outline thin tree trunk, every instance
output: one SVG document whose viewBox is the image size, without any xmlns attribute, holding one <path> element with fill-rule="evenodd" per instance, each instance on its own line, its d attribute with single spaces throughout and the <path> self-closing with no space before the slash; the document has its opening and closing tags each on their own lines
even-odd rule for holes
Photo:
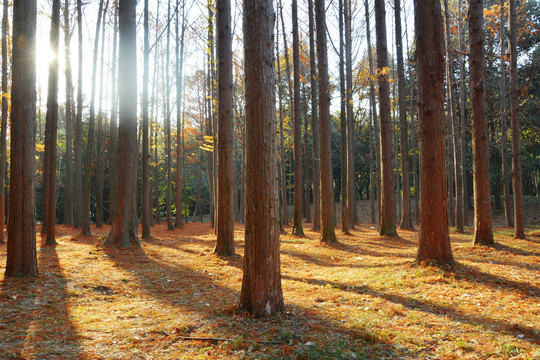
<svg viewBox="0 0 540 360">
<path fill-rule="evenodd" d="M 523 213 L 522 173 L 520 154 L 521 154 L 520 141 L 519 104 L 518 80 L 517 65 L 517 39 L 516 0 L 509 0 L 510 16 L 509 26 L 510 30 L 510 93 L 511 117 L 512 145 L 512 178 L 514 198 L 514 214 L 515 226 L 514 224 L 515 233 L 514 237 L 517 239 L 525 239 Z"/>
<path fill-rule="evenodd" d="M 325 5 L 323 0 L 315 0 L 315 11 L 317 42 L 317 52 L 319 81 L 318 88 L 320 119 L 321 173 L 321 229 L 320 242 L 333 243 L 337 242 L 334 227 L 334 201 L 332 185 L 332 165 L 330 137 L 330 99 L 328 69 L 328 58 L 327 49 Z"/>
<path fill-rule="evenodd" d="M 282 101 L 283 91 L 281 81 L 281 63 L 279 53 L 279 23 L 276 21 L 276 47 L 277 69 L 278 98 L 279 104 L 279 122 L 280 144 L 280 161 L 281 203 L 282 204 L 281 211 L 281 230 L 285 225 L 289 225 L 287 210 L 287 192 L 286 167 L 284 141 L 283 112 L 283 106 Z M 242 180 L 243 178 L 243 170 L 244 166 L 242 165 Z M 243 145 L 242 147 L 242 154 L 243 152 Z M 243 160 L 242 164 L 244 164 Z M 243 203 L 242 199 L 241 203 Z"/>
<path fill-rule="evenodd" d="M 294 113 L 293 120 L 293 137 L 294 159 L 294 213 L 292 234 L 302 236 L 304 235 L 302 223 L 303 172 L 302 165 L 301 125 L 300 110 L 300 80 L 299 57 L 299 44 L 298 27 L 297 4 L 297 0 L 292 0 L 292 22 L 293 44 L 293 72 L 294 94 L 293 109 Z"/>
<path fill-rule="evenodd" d="M 170 94 L 170 56 L 169 52 L 170 46 L 170 23 L 167 26 L 166 52 L 165 69 L 165 87 L 166 91 L 165 102 L 166 100 L 165 109 L 165 124 L 166 148 L 166 170 L 167 174 L 166 195 L 166 221 L 168 230 L 174 230 L 172 219 L 172 189 L 171 185 L 172 179 L 172 172 L 171 135 L 171 125 Z M 168 0 L 168 6 L 167 19 L 171 20 L 171 0 Z"/>
<path fill-rule="evenodd" d="M 109 178 L 109 224 L 112 224 L 112 220 L 116 210 L 117 174 L 118 154 L 117 105 L 117 63 L 118 65 L 117 56 L 118 17 L 118 7 L 115 5 L 114 18 L 113 41 L 112 45 L 113 49 L 111 79 L 112 86 L 111 95 L 111 110 L 110 133 L 109 164 L 110 171 Z"/>
<path fill-rule="evenodd" d="M 443 26 L 439 0 L 433 0 L 425 1 L 415 0 L 414 4 L 415 14 L 416 51 L 418 82 L 418 98 L 420 145 L 421 219 L 419 245 L 416 262 L 433 261 L 447 263 L 454 263 L 450 244 L 447 211 L 448 213 L 445 165 L 444 101 L 444 66 L 443 43 Z"/>
<path fill-rule="evenodd" d="M 379 90 L 380 123 L 381 171 L 382 188 L 381 191 L 381 216 L 379 228 L 379 235 L 384 236 L 396 236 L 394 216 L 393 191 L 393 179 L 390 122 L 391 118 L 390 109 L 389 82 L 388 58 L 386 32 L 385 9 L 385 5 L 384 0 L 375 0 L 375 8 L 377 47 L 377 63 Z"/>
<path fill-rule="evenodd" d="M 73 209 L 74 211 L 73 196 L 73 169 L 72 124 L 73 120 L 72 97 L 72 79 L 70 39 L 71 39 L 69 18 L 70 20 L 69 0 L 65 0 L 64 17 L 64 30 L 65 52 L 65 88 L 66 93 L 65 116 L 65 125 L 66 147 L 65 158 L 66 156 L 66 170 L 64 209 L 65 213 L 64 220 L 64 224 L 70 225 L 74 225 Z M 3 174 L 1 166 L 0 168 L 0 174 Z M 0 182 L 0 187 L 3 188 L 2 184 Z M 0 216 L 0 220 L 4 218 Z M 0 204 L 2 201 L 0 198 Z"/>
<path fill-rule="evenodd" d="M 369 157 L 370 167 L 370 176 L 369 174 L 370 190 L 369 196 L 370 198 L 370 221 L 373 225 L 376 221 L 376 217 L 375 212 L 376 211 L 375 204 L 376 193 L 375 192 L 374 166 L 373 161 L 374 163 L 374 158 L 373 154 L 374 150 L 374 142 L 373 135 L 374 137 L 373 131 L 374 133 L 373 126 L 373 114 L 371 110 L 371 105 L 370 103 L 369 118 L 369 149 L 370 153 Z"/>
<path fill-rule="evenodd" d="M 469 33 L 470 49 L 469 53 L 470 65 L 472 116 L 473 171 L 474 177 L 474 199 L 475 225 L 474 244 L 493 244 L 491 201 L 489 159 L 488 128 L 487 119 L 485 115 L 485 79 L 483 17 L 483 0 L 472 0 L 469 5 Z"/>
<path fill-rule="evenodd" d="M 53 245 L 57 243 L 55 237 L 56 193 L 56 177 L 57 139 L 58 109 L 58 52 L 60 16 L 60 0 L 54 0 L 52 11 L 50 37 L 50 46 L 51 50 L 55 56 L 49 63 L 49 73 L 47 102 L 45 148 L 44 181 L 44 195 L 47 194 L 47 206 L 43 206 L 43 214 L 44 224 L 46 218 L 46 231 L 47 235 L 46 240 L 46 245 Z"/>
<path fill-rule="evenodd" d="M 345 38 L 346 83 L 346 102 L 347 124 L 347 189 L 347 217 L 349 229 L 353 229 L 355 221 L 356 193 L 355 175 L 354 148 L 353 144 L 354 136 L 354 119 L 352 95 L 353 90 L 352 85 L 352 28 L 351 24 L 352 20 L 352 11 L 351 0 L 343 0 L 345 5 L 344 10 Z"/>
<path fill-rule="evenodd" d="M 505 56 L 506 43 L 505 22 L 505 1 L 501 0 L 500 33 L 500 47 L 501 51 L 500 58 L 501 78 L 500 82 L 501 102 L 501 143 L 503 190 L 506 226 L 509 227 L 513 226 L 512 202 L 511 201 L 509 178 L 508 157 L 508 152 L 507 148 L 508 144 L 508 128 L 507 123 L 508 113 L 506 99 L 507 99 L 506 94 L 507 90 L 506 85 L 506 78 L 507 74 Z"/>
<path fill-rule="evenodd" d="M 410 192 L 409 175 L 409 162 L 408 127 L 406 113 L 405 84 L 404 67 L 402 39 L 401 20 L 401 5 L 400 0 L 395 0 L 394 5 L 395 27 L 397 62 L 398 84 L 398 99 L 399 109 L 400 131 L 401 170 L 402 184 L 402 204 L 400 229 L 409 229 L 413 228 L 411 217 Z"/>
<path fill-rule="evenodd" d="M 7 159 L 7 126 L 9 102 L 7 98 L 2 96 L 1 100 L 2 106 L 1 110 L 0 155 L 0 243 L 4 243 L 4 233 L 5 217 L 6 211 L 5 206 L 6 202 L 5 195 Z M 4 0 L 3 5 L 2 30 L 2 93 L 7 95 L 8 89 L 8 23 L 9 0 Z"/>
<path fill-rule="evenodd" d="M 317 231 L 320 230 L 321 225 L 320 182 L 320 139 L 319 122 L 317 98 L 317 75 L 315 51 L 315 28 L 314 19 L 313 0 L 308 0 L 309 32 L 310 56 L 311 93 L 312 130 L 313 145 L 312 143 L 313 152 L 313 230 Z"/>
<path fill-rule="evenodd" d="M 136 0 L 119 0 L 119 61 L 122 65 L 119 69 L 119 134 L 118 169 L 117 182 L 118 186 L 116 211 L 110 233 L 104 245 L 109 246 L 119 246 L 123 248 L 140 245 L 137 235 L 137 120 L 137 90 L 136 81 L 137 77 L 136 44 Z"/>
<path fill-rule="evenodd" d="M 142 107 L 142 162 L 142 194 L 141 211 L 142 233 L 142 239 L 150 239 L 151 214 L 150 201 L 149 170 L 149 123 L 149 111 L 148 107 L 149 95 L 148 89 L 149 83 L 149 57 L 150 53 L 149 34 L 149 0 L 144 0 L 144 27 L 143 70 Z"/>
<path fill-rule="evenodd" d="M 464 60 L 463 55 L 460 55 L 459 60 L 460 86 L 460 118 L 461 122 L 460 131 L 461 142 L 460 153 L 462 175 L 461 173 L 462 181 L 462 195 L 463 205 L 462 203 L 463 213 L 464 225 L 468 225 L 469 196 L 468 192 L 466 150 L 466 125 L 467 121 L 466 116 L 465 87 L 465 79 Z M 460 52 L 464 52 L 463 44 L 462 27 L 461 28 L 462 1 L 458 0 L 458 11 L 460 15 L 458 22 L 458 32 Z"/>
<path fill-rule="evenodd" d="M 218 208 L 217 237 L 215 253 L 222 256 L 234 256 L 234 211 L 233 192 L 234 176 L 233 135 L 234 131 L 233 122 L 233 92 L 232 53 L 231 14 L 231 7 L 230 0 L 217 0 L 216 26 L 217 32 L 218 110 L 219 121 L 218 136 L 218 177 L 217 202 Z"/>
<path fill-rule="evenodd" d="M 344 55 L 344 39 L 343 1 L 347 0 L 339 0 L 338 10 L 339 12 L 339 70 L 340 100 L 340 136 L 341 140 L 340 159 L 340 168 L 341 212 L 341 230 L 343 234 L 349 234 L 349 225 L 347 207 L 348 207 L 347 184 L 347 121 L 346 114 L 347 102 L 345 82 Z"/>
<path fill-rule="evenodd" d="M 182 85 L 184 49 L 185 21 L 185 3 L 182 1 L 182 27 L 181 34 L 179 34 L 179 11 L 176 12 L 176 91 L 177 113 L 177 125 L 176 123 L 177 139 L 176 150 L 177 154 L 176 163 L 177 163 L 176 174 L 176 197 L 175 201 L 176 205 L 175 228 L 180 228 L 183 226 L 182 213 L 183 206 L 182 193 L 183 151 L 182 143 L 183 141 L 183 111 L 182 113 L 183 105 L 181 102 L 182 94 Z M 177 8 L 178 8 L 180 0 L 177 0 Z"/>
<path fill-rule="evenodd" d="M 108 6 L 108 0 L 107 0 L 105 6 L 103 14 L 102 25 L 101 56 L 100 72 L 99 95 L 99 99 L 98 106 L 99 110 L 98 115 L 97 140 L 97 148 L 98 150 L 102 148 L 103 127 L 103 119 L 104 115 L 102 110 L 103 88 L 103 79 L 104 75 L 103 70 L 105 54 L 104 52 L 105 48 L 105 23 Z M 97 183 L 96 190 L 96 227 L 101 228 L 103 224 L 103 207 L 104 177 L 103 158 L 104 154 L 100 151 L 96 151 L 97 169 L 97 174 L 96 179 Z"/>
<path fill-rule="evenodd" d="M 35 162 L 36 98 L 35 46 L 37 14 L 36 0 L 15 1 L 13 5 L 13 39 L 24 38 L 28 41 L 14 41 L 12 53 L 11 124 L 10 132 L 11 136 L 11 171 L 8 231 L 7 258 L 5 276 L 10 277 L 29 276 L 36 275 L 38 271 L 36 251 L 35 210 Z"/>
<path fill-rule="evenodd" d="M 303 182 L 304 186 L 304 198 L 303 202 L 305 211 L 306 223 L 312 223 L 311 213 L 310 192 L 311 184 L 311 180 L 309 172 L 308 157 L 308 120 L 307 116 L 308 108 L 307 110 L 308 104 L 307 93 L 306 88 L 304 83 L 302 84 L 303 102 L 303 107 L 304 119 L 303 123 L 304 127 L 303 140 L 304 140 L 303 149 L 303 156 L 304 178 Z"/>
<path fill-rule="evenodd" d="M 95 111 L 95 93 L 97 73 L 97 60 L 99 45 L 99 37 L 101 22 L 103 11 L 103 0 L 100 0 L 99 7 L 94 44 L 92 76 L 89 124 L 85 164 L 84 184 L 83 201 L 83 213 L 82 215 L 83 225 L 82 233 L 87 236 L 91 234 L 90 227 L 90 219 L 91 215 L 90 204 L 90 192 L 92 172 L 92 160 L 94 144 Z"/>
</svg>

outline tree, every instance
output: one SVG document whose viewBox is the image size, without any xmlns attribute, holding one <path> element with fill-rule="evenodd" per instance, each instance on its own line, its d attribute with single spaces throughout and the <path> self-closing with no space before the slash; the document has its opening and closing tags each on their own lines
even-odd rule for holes
<svg viewBox="0 0 540 360">
<path fill-rule="evenodd" d="M 279 22 L 276 22 L 276 51 L 277 67 L 278 97 L 279 117 L 280 121 L 279 123 L 280 145 L 280 178 L 281 186 L 280 190 L 281 196 L 281 219 L 280 224 L 283 231 L 283 225 L 288 225 L 287 202 L 287 191 L 286 168 L 284 140 L 283 115 L 282 93 L 283 93 L 281 78 L 281 69 L 279 51 Z M 242 180 L 244 180 L 244 172 L 245 166 L 242 166 Z M 241 191 L 244 191 L 244 187 L 242 182 Z M 243 147 L 242 155 L 244 153 L 245 146 Z M 240 204 L 244 204 L 243 200 Z M 281 12 L 281 8 L 278 10 Z M 245 142 L 242 143 L 244 146 Z"/>
<path fill-rule="evenodd" d="M 74 217 L 73 212 L 74 208 L 73 203 L 73 162 L 72 125 L 73 121 L 72 86 L 71 49 L 70 17 L 69 0 L 65 0 L 64 17 L 64 31 L 65 53 L 65 86 L 66 90 L 65 119 L 66 147 L 66 151 L 65 155 L 66 159 L 66 166 L 65 195 L 64 206 L 65 212 L 64 223 L 70 225 L 74 225 Z"/>
<path fill-rule="evenodd" d="M 473 156 L 475 232 L 473 240 L 474 244 L 482 244 L 486 245 L 493 244 L 491 201 L 489 161 L 489 144 L 487 119 L 485 115 L 485 94 L 484 89 L 485 79 L 483 17 L 483 0 L 471 0 L 469 4 L 469 34 L 470 48 L 469 52 L 472 113 L 472 134 Z"/>
<path fill-rule="evenodd" d="M 38 271 L 36 251 L 35 188 L 35 161 L 36 97 L 35 49 L 36 35 L 37 8 L 36 0 L 15 1 L 13 5 L 13 33 L 11 109 L 11 175 L 9 205 L 7 259 L 5 275 L 9 277 L 27 276 L 36 275 Z"/>
<path fill-rule="evenodd" d="M 346 112 L 347 106 L 347 102 L 345 82 L 344 55 L 344 39 L 343 2 L 345 0 L 339 0 L 338 10 L 339 12 L 339 67 L 340 99 L 340 136 L 341 140 L 340 163 L 341 199 L 341 230 L 343 234 L 349 234 L 349 228 L 348 213 L 347 209 L 348 205 L 348 198 L 347 193 L 348 189 L 347 184 L 348 177 L 347 176 L 347 116 Z"/>
<path fill-rule="evenodd" d="M 397 65 L 398 83 L 398 103 L 399 109 L 400 131 L 401 170 L 402 184 L 402 205 L 400 229 L 409 229 L 413 228 L 411 217 L 410 192 L 409 173 L 409 157 L 408 134 L 408 127 L 406 115 L 405 92 L 405 84 L 404 67 L 402 39 L 401 20 L 401 4 L 400 0 L 395 0 L 394 5 L 395 26 L 396 40 Z"/>
<path fill-rule="evenodd" d="M 518 239 L 525 239 L 523 216 L 523 207 L 522 180 L 520 138 L 519 111 L 518 104 L 519 100 L 518 85 L 517 60 L 517 41 L 516 0 L 509 0 L 509 9 L 510 15 L 509 22 L 510 32 L 509 36 L 510 50 L 510 93 L 512 144 L 512 179 L 514 195 L 514 225 L 515 233 L 514 237 Z"/>
<path fill-rule="evenodd" d="M 439 262 L 452 263 L 453 259 L 449 238 L 445 159 L 444 104 L 444 66 L 443 43 L 443 22 L 439 0 L 433 0 L 425 1 L 415 0 L 414 6 L 415 12 L 416 54 L 418 85 L 418 107 L 420 158 L 420 181 L 422 185 L 420 189 L 421 205 L 419 246 L 416 261 L 421 262 L 427 260 L 434 260 Z"/>
<path fill-rule="evenodd" d="M 182 85 L 184 49 L 185 21 L 185 2 L 182 2 L 182 29 L 180 37 L 179 34 L 179 11 L 176 12 L 176 91 L 177 113 L 176 133 L 177 142 L 176 146 L 177 156 L 176 160 L 177 164 L 176 175 L 176 205 L 175 228 L 180 228 L 183 226 L 182 213 L 183 206 L 182 195 L 183 186 L 182 188 L 183 157 L 183 137 L 182 133 L 183 129 L 182 110 L 181 104 L 182 90 Z M 179 0 L 177 0 L 177 9 L 179 4 Z"/>
<path fill-rule="evenodd" d="M 469 202 L 467 173 L 466 158 L 466 121 L 467 123 L 466 115 L 465 84 L 464 56 L 460 55 L 459 59 L 460 87 L 460 95 L 459 99 L 460 107 L 460 119 L 461 123 L 460 129 L 461 145 L 460 149 L 462 186 L 462 195 L 463 205 L 462 203 L 463 213 L 464 225 L 468 225 L 468 212 Z M 462 25 L 462 1 L 458 0 L 458 9 L 459 13 L 458 26 L 459 50 L 461 52 L 465 52 L 463 42 Z"/>
<path fill-rule="evenodd" d="M 148 11 L 149 0 L 144 0 L 144 39 L 143 78 L 142 101 L 142 114 L 143 118 L 142 131 L 142 199 L 141 211 L 142 229 L 142 238 L 147 240 L 150 236 L 151 215 L 150 200 L 149 171 L 149 150 L 148 146 L 149 138 L 148 128 L 149 118 L 148 104 L 149 66 L 149 57 L 150 53 L 149 36 L 149 9 Z"/>
<path fill-rule="evenodd" d="M 75 167 L 74 171 L 75 179 L 75 184 L 74 221 L 75 227 L 82 227 L 83 218 L 83 201 L 82 178 L 82 123 L 83 101 L 82 91 L 83 83 L 83 38 L 82 34 L 83 30 L 82 15 L 82 0 L 77 0 L 77 13 L 78 35 L 78 79 L 77 102 L 77 111 L 75 129 L 75 143 L 74 147 L 75 161 Z"/>
<path fill-rule="evenodd" d="M 281 284 L 279 242 L 278 204 L 276 171 L 277 165 L 275 102 L 275 83 L 273 45 L 273 29 L 274 13 L 271 0 L 244 0 L 243 6 L 244 16 L 243 22 L 246 100 L 246 144 L 247 148 L 246 165 L 246 213 L 244 271 L 240 299 L 240 306 L 255 314 L 270 316 L 285 309 Z"/>
<path fill-rule="evenodd" d="M 294 158 L 294 213 L 292 234 L 303 236 L 302 218 L 303 174 L 301 155 L 302 157 L 300 106 L 300 84 L 299 51 L 299 46 L 297 4 L 297 0 L 292 0 L 292 22 L 293 44 L 293 72 L 294 94 L 293 109 L 294 113 L 293 120 L 293 136 Z"/>
<path fill-rule="evenodd" d="M 218 194 L 217 239 L 215 253 L 224 256 L 234 256 L 234 218 L 233 185 L 234 181 L 233 132 L 233 92 L 232 55 L 231 16 L 231 7 L 230 0 L 217 0 L 217 52 L 218 98 L 218 159 Z"/>
<path fill-rule="evenodd" d="M 385 9 L 384 0 L 375 0 L 376 39 L 377 61 L 377 76 L 379 87 L 380 138 L 381 160 L 381 183 L 382 181 L 380 210 L 379 233 L 382 236 L 395 236 L 396 232 L 394 218 L 393 190 L 393 173 L 392 164 L 390 110 L 389 73 L 386 32 Z"/>
<path fill-rule="evenodd" d="M 55 235 L 56 193 L 56 169 L 57 141 L 58 107 L 58 53 L 60 14 L 60 0 L 54 0 L 52 9 L 50 39 L 50 47 L 52 52 L 56 56 L 49 62 L 49 70 L 45 138 L 45 158 L 43 175 L 44 181 L 43 225 L 46 224 L 46 244 L 51 245 L 56 244 Z"/>
<path fill-rule="evenodd" d="M 500 83 L 501 109 L 501 144 L 502 166 L 503 188 L 503 193 L 505 208 L 505 214 L 506 226 L 513 226 L 512 205 L 511 200 L 509 179 L 508 158 L 508 152 L 507 148 L 508 140 L 507 121 L 508 115 L 506 100 L 506 94 L 507 90 L 506 85 L 506 66 L 505 53 L 506 43 L 505 20 L 505 1 L 501 0 L 500 31 L 500 50 L 501 48 L 500 61 L 501 74 Z"/>
<path fill-rule="evenodd" d="M 167 227 L 170 231 L 174 229 L 172 219 L 172 190 L 171 186 L 172 178 L 172 172 L 171 168 L 172 164 L 171 143 L 171 126 L 170 93 L 170 56 L 169 52 L 170 46 L 170 24 L 167 24 L 166 50 L 165 77 L 166 100 L 165 109 L 165 123 L 166 145 L 166 169 L 167 173 L 166 194 L 166 217 Z M 168 5 L 167 18 L 170 23 L 171 17 L 171 0 L 168 0 Z"/>
<path fill-rule="evenodd" d="M 112 59 L 111 80 L 112 85 L 111 94 L 111 110 L 110 133 L 109 162 L 110 171 L 109 176 L 109 223 L 112 224 L 112 220 L 116 207 L 116 200 L 115 200 L 117 188 L 117 163 L 118 139 L 117 116 L 117 109 L 118 105 L 117 94 L 117 73 L 118 63 L 117 59 L 118 15 L 118 7 L 115 0 L 114 12 L 113 39 L 112 43 L 113 51 Z"/>
<path fill-rule="evenodd" d="M 137 89 L 136 38 L 136 0 L 120 0 L 118 9 L 119 17 L 119 62 L 123 64 L 119 68 L 119 102 L 118 163 L 116 209 L 110 233 L 104 245 L 109 246 L 118 246 L 125 248 L 133 245 L 140 246 L 137 234 L 137 210 L 136 206 L 137 192 L 137 117 L 136 113 L 137 107 Z"/>
<path fill-rule="evenodd" d="M 5 206 L 5 176 L 7 164 L 7 131 L 8 109 L 9 105 L 7 97 L 2 96 L 1 101 L 2 105 L 1 110 L 0 155 L 0 243 L 4 243 Z M 7 43 L 8 31 L 8 18 L 9 0 L 4 0 L 3 5 L 2 30 L 2 94 L 7 94 L 8 90 L 8 47 Z"/>
<path fill-rule="evenodd" d="M 347 157 L 347 164 L 346 168 L 347 174 L 347 218 L 349 230 L 354 228 L 355 217 L 354 219 L 356 185 L 355 182 L 355 173 L 354 148 L 353 144 L 354 136 L 354 121 L 352 93 L 353 92 L 352 83 L 352 28 L 351 24 L 352 20 L 352 15 L 351 0 L 344 0 L 345 49 L 346 75 L 346 103 L 347 125 L 347 149 L 346 153 Z"/>
<path fill-rule="evenodd" d="M 95 113 L 95 93 L 97 74 L 97 61 L 99 45 L 99 38 L 102 14 L 103 14 L 103 0 L 100 0 L 95 36 L 94 40 L 92 76 L 91 83 L 91 98 L 90 103 L 89 126 L 86 152 L 84 182 L 83 201 L 82 209 L 83 213 L 82 220 L 82 233 L 85 235 L 90 235 L 90 191 L 92 171 L 92 159 L 94 143 Z"/>
<path fill-rule="evenodd" d="M 324 0 L 315 0 L 315 10 L 317 41 L 317 51 L 319 82 L 318 90 L 320 121 L 321 183 L 321 229 L 320 242 L 333 243 L 337 242 L 334 227 L 334 215 L 333 211 L 334 207 L 333 199 L 332 178 L 331 148 L 330 139 L 330 93 L 328 73 L 328 63 L 325 7 Z"/>
<path fill-rule="evenodd" d="M 313 0 L 308 0 L 309 32 L 310 76 L 311 74 L 311 106 L 313 149 L 313 230 L 317 231 L 321 228 L 320 187 L 320 136 L 318 111 L 317 102 L 317 75 L 315 51 L 315 29 L 313 9 Z"/>
</svg>

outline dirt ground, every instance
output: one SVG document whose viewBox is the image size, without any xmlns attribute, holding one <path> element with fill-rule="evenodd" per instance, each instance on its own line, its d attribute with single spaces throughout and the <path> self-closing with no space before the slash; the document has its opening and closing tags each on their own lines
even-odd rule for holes
<svg viewBox="0 0 540 360">
<path fill-rule="evenodd" d="M 151 240 L 142 242 L 142 249 L 121 250 L 101 247 L 109 228 L 92 228 L 93 236 L 83 237 L 74 227 L 58 226 L 58 246 L 45 246 L 38 233 L 39 276 L 29 279 L 0 279 L 0 359 L 360 359 L 364 358 L 393 359 L 437 358 L 442 359 L 540 359 L 540 224 L 530 221 L 526 240 L 513 240 L 511 228 L 495 228 L 496 245 L 492 247 L 471 246 L 472 228 L 463 235 L 451 230 L 452 246 L 457 265 L 452 268 L 415 265 L 418 231 L 401 231 L 397 238 L 380 238 L 371 224 L 361 224 L 346 237 L 337 229 L 339 244 L 329 247 L 318 242 L 318 234 L 310 230 L 312 224 L 305 224 L 306 238 L 291 236 L 289 226 L 281 239 L 282 283 L 287 311 L 271 318 L 254 318 L 237 308 L 242 276 L 244 226 L 235 225 L 237 257 L 220 258 L 212 254 L 216 236 L 208 224 L 190 223 L 178 230 L 168 231 L 165 224 L 153 225 Z M 6 244 L 0 244 L 0 272 L 5 268 Z"/>
</svg>

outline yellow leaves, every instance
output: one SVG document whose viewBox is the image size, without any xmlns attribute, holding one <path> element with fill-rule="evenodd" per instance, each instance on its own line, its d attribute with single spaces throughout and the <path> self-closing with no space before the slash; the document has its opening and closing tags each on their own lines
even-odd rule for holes
<svg viewBox="0 0 540 360">
<path fill-rule="evenodd" d="M 36 152 L 44 152 L 45 148 L 45 145 L 41 143 L 36 143 Z"/>
<path fill-rule="evenodd" d="M 212 136 L 205 135 L 204 138 L 204 142 L 200 147 L 200 149 L 204 151 L 213 152 L 214 150 L 214 137 Z"/>
</svg>

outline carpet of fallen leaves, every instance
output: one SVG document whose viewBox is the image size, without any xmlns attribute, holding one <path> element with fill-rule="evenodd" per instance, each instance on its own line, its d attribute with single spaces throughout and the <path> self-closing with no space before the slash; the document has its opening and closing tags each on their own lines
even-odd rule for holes
<svg viewBox="0 0 540 360">
<path fill-rule="evenodd" d="M 208 224 L 190 223 L 170 232 L 163 223 L 152 227 L 153 239 L 142 242 L 142 249 L 112 249 L 101 246 L 110 227 L 92 228 L 92 236 L 84 237 L 73 227 L 58 226 L 58 246 L 46 246 L 38 233 L 39 276 L 29 279 L 0 279 L 0 359 L 359 359 L 363 358 L 518 359 L 540 359 L 540 226 L 527 226 L 527 240 L 514 240 L 508 228 L 495 228 L 496 245 L 492 247 L 475 247 L 471 245 L 472 229 L 468 228 L 465 234 L 450 232 L 457 266 L 450 268 L 414 264 L 419 232 L 400 230 L 398 238 L 380 238 L 371 225 L 358 225 L 349 237 L 338 233 L 339 244 L 332 246 L 322 245 L 309 224 L 305 224 L 306 238 L 291 236 L 289 226 L 281 239 L 282 283 L 287 312 L 270 318 L 254 318 L 237 308 L 242 276 L 243 225 L 235 226 L 237 257 L 221 258 L 213 254 L 215 235 Z M 0 269 L 5 269 L 6 245 L 0 244 Z M 192 340 L 185 337 L 214 339 Z"/>
</svg>

